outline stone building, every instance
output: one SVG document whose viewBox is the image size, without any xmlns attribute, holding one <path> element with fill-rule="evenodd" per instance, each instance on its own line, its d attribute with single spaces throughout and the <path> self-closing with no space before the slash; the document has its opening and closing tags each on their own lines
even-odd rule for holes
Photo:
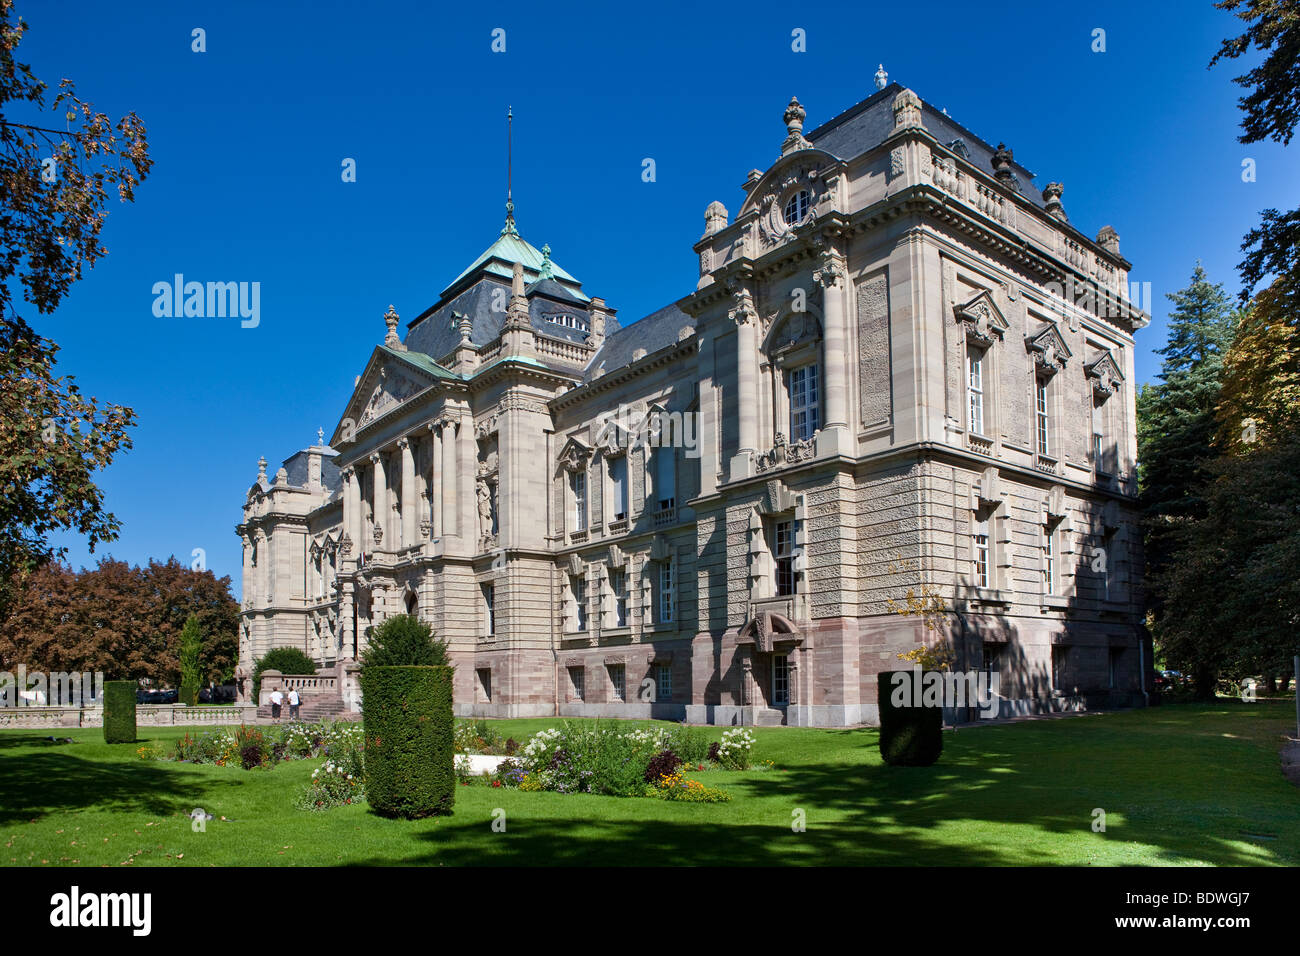
<svg viewBox="0 0 1300 956">
<path fill-rule="evenodd" d="M 244 505 L 243 666 L 275 646 L 299 646 L 337 676 L 339 692 L 355 704 L 355 661 L 371 627 L 392 614 L 416 613 L 451 643 L 458 713 L 491 716 L 592 715 L 663 717 L 701 722 L 842 726 L 876 721 L 876 673 L 906 667 L 897 655 L 942 637 L 952 642 L 955 669 L 1000 674 L 1003 714 L 1142 703 L 1151 654 L 1140 622 L 1142 566 L 1136 516 L 1133 336 L 1149 319 L 1128 297 L 1128 265 L 1110 226 L 1091 239 L 1067 219 L 1058 182 L 1037 190 L 1026 167 L 879 73 L 877 93 L 805 134 L 803 106 L 791 99 L 776 161 L 748 173 L 735 217 L 718 201 L 706 209 L 696 290 L 631 324 L 518 233 L 510 203 L 500 237 L 404 328 L 390 306 L 384 343 L 374 349 L 332 436 L 292 456 L 270 481 L 264 463 Z"/>
</svg>

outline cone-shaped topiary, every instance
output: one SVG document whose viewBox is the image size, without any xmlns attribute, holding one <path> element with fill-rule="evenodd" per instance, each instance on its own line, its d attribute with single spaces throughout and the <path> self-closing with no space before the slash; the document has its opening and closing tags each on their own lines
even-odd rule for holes
<svg viewBox="0 0 1300 956">
<path fill-rule="evenodd" d="M 434 639 L 431 626 L 412 615 L 399 615 L 389 618 L 371 632 L 367 645 L 360 656 L 362 666 L 444 666 L 449 663 L 445 643 Z"/>
<path fill-rule="evenodd" d="M 882 758 L 887 764 L 898 766 L 930 766 L 936 762 L 942 751 L 942 737 L 943 715 L 941 694 L 938 706 L 926 706 L 913 671 L 886 671 L 878 674 L 878 697 L 880 721 L 879 747 Z"/>
<path fill-rule="evenodd" d="M 109 744 L 122 743 L 134 743 L 136 739 L 136 698 L 138 685 L 136 681 L 107 681 L 104 685 L 104 696 L 103 729 L 105 742 Z"/>
<path fill-rule="evenodd" d="M 445 666 L 366 666 L 360 672 L 365 740 L 366 797 L 372 808 L 381 815 L 408 818 L 419 818 L 452 812 L 456 782 L 454 768 L 452 689 L 453 668 Z"/>
</svg>

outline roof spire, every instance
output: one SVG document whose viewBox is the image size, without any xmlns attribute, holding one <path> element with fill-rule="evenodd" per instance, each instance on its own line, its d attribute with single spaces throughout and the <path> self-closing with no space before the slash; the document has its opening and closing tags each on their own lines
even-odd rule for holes
<svg viewBox="0 0 1300 956">
<path fill-rule="evenodd" d="M 512 107 L 508 106 L 507 121 L 507 185 L 506 220 L 501 235 L 518 235 L 514 219 L 514 205 L 512 199 L 512 124 L 513 120 Z"/>
<path fill-rule="evenodd" d="M 539 279 L 553 279 L 554 275 L 550 256 L 551 252 L 549 244 L 545 244 L 542 248 L 543 261 L 539 271 Z"/>
<path fill-rule="evenodd" d="M 888 84 L 888 73 L 884 69 L 881 63 L 874 77 L 875 86 L 877 90 L 883 90 Z"/>
</svg>

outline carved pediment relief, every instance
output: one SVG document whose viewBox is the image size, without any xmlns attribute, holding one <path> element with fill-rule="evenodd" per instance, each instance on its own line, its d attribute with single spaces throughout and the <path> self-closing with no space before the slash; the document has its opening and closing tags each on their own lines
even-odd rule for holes
<svg viewBox="0 0 1300 956">
<path fill-rule="evenodd" d="M 558 461 L 561 468 L 568 471 L 581 471 L 586 468 L 591 457 L 592 449 L 581 441 L 575 438 L 571 438 L 566 441 L 559 454 Z"/>
<path fill-rule="evenodd" d="M 813 148 L 801 150 L 784 164 L 780 162 L 769 171 L 750 193 L 738 219 L 755 209 L 758 213 L 758 236 L 763 247 L 772 247 L 791 241 L 814 227 L 819 217 L 834 208 L 842 164 L 827 152 Z M 786 206 L 802 191 L 807 191 L 806 212 L 792 223 L 786 222 Z"/>
<path fill-rule="evenodd" d="M 979 293 L 967 302 L 958 304 L 954 308 L 956 320 L 965 326 L 968 340 L 979 345 L 987 346 L 1002 338 L 1009 327 L 1009 323 L 995 302 L 990 292 L 986 290 Z"/>
<path fill-rule="evenodd" d="M 427 383 L 420 381 L 394 366 L 382 365 L 377 368 L 375 378 L 359 417 L 359 424 L 364 426 L 390 409 L 404 402 L 427 387 Z"/>
<path fill-rule="evenodd" d="M 1058 328 L 1054 322 L 1047 322 L 1033 336 L 1026 336 L 1026 347 L 1033 357 L 1035 365 L 1040 372 L 1053 374 L 1063 368 L 1072 354 Z"/>
<path fill-rule="evenodd" d="M 789 311 L 783 318 L 773 314 L 767 323 L 767 333 L 763 348 L 768 355 L 776 355 L 796 350 L 804 346 L 820 341 L 822 337 L 822 327 L 817 317 L 808 311 Z"/>
<path fill-rule="evenodd" d="M 1114 393 L 1125 380 L 1121 370 L 1111 351 L 1107 350 L 1100 355 L 1097 359 L 1085 366 L 1085 372 L 1094 389 L 1094 393 L 1100 397 L 1105 397 Z"/>
</svg>

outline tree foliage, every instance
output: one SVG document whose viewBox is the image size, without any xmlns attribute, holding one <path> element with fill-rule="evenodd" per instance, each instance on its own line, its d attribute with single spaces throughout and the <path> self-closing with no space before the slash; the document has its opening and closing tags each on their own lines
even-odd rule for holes
<svg viewBox="0 0 1300 956">
<path fill-rule="evenodd" d="M 267 670 L 275 670 L 286 675 L 315 675 L 316 667 L 314 660 L 301 649 L 289 647 L 278 647 L 270 650 L 254 663 L 252 698 L 255 702 L 259 699 L 261 675 Z"/>
<path fill-rule="evenodd" d="M 372 632 L 367 646 L 360 656 L 362 666 L 446 666 L 448 662 L 445 642 L 435 640 L 431 626 L 412 615 L 397 615 L 387 619 Z"/>
<path fill-rule="evenodd" d="M 83 396 L 71 377 L 54 374 L 56 344 L 38 335 L 18 313 L 13 300 L 16 285 L 39 313 L 52 313 L 81 274 L 107 252 L 100 240 L 110 194 L 129 202 L 151 167 L 143 123 L 133 112 L 115 122 L 78 97 L 73 82 L 62 79 L 55 94 L 16 55 L 27 25 L 13 14 L 11 0 L 0 0 L 0 622 L 4 619 L 15 589 L 31 571 L 64 553 L 48 545 L 49 532 L 65 528 L 86 536 L 90 547 L 116 538 L 120 526 L 91 477 L 131 445 L 126 433 L 136 418 L 130 409 Z M 32 122 L 16 122 L 16 110 Z M 61 122 L 63 130 L 41 125 Z"/>
<path fill-rule="evenodd" d="M 238 651 L 238 605 L 230 593 L 230 577 L 216 578 L 211 570 L 197 571 L 172 558 L 165 562 L 152 561 L 143 568 L 107 556 L 94 568 L 75 572 L 61 563 L 50 563 L 31 574 L 17 592 L 8 623 L 0 632 L 0 663 L 7 670 L 23 662 L 28 668 L 50 671 L 102 671 L 110 678 L 147 679 L 156 684 L 176 685 L 181 677 L 181 633 L 188 619 L 194 618 L 203 637 L 199 683 L 226 679 L 233 671 Z"/>
</svg>

